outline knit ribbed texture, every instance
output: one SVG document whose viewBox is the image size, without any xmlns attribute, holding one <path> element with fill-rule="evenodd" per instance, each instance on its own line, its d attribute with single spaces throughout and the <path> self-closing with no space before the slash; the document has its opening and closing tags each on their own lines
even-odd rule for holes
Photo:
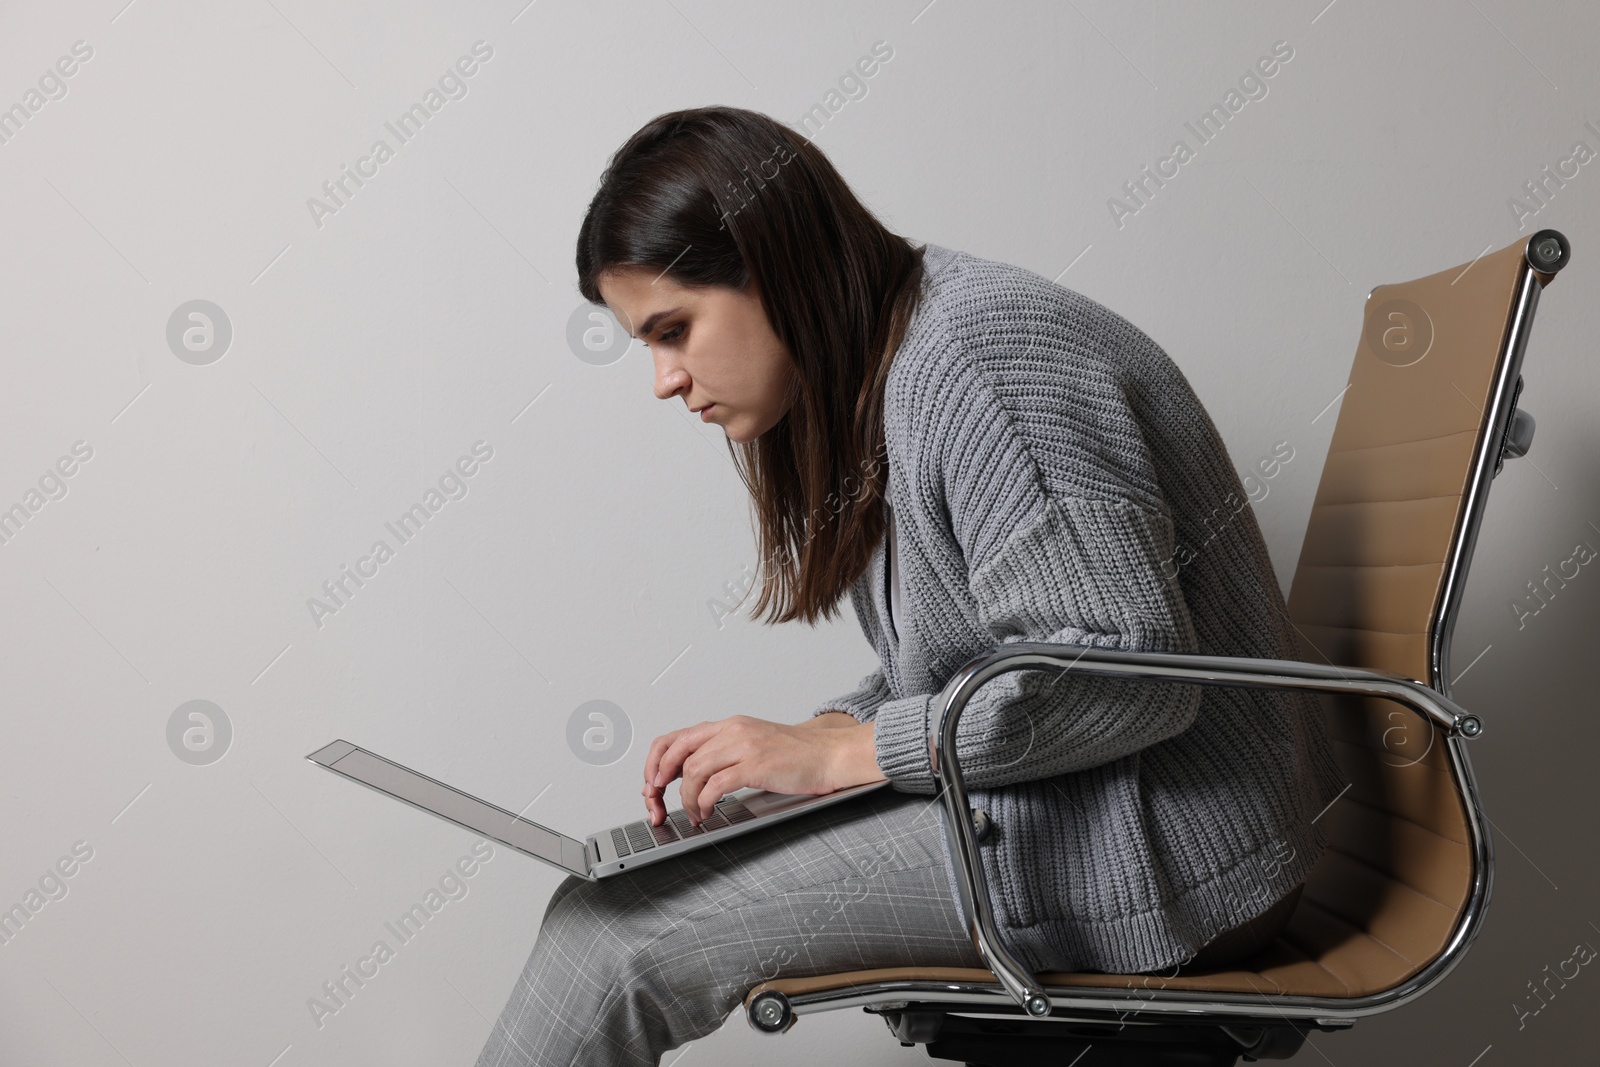
<svg viewBox="0 0 1600 1067">
<path fill-rule="evenodd" d="M 884 402 L 889 476 L 904 613 L 898 638 L 889 625 L 884 544 L 849 593 L 860 624 L 883 664 L 849 693 L 817 705 L 875 723 L 877 763 L 898 791 L 936 793 L 928 739 L 937 728 L 937 695 L 955 671 L 976 656 L 1017 641 L 1252 657 L 1299 658 L 1286 607 L 1245 491 L 1214 425 L 1181 371 L 1149 337 L 1108 308 L 1025 269 L 928 244 L 924 298 L 892 363 Z M 1221 932 L 1254 917 L 1303 879 L 1328 842 L 1316 819 L 1345 786 L 1313 694 L 1157 682 L 1028 670 L 994 677 L 967 703 L 955 746 L 973 806 L 989 813 L 995 828 L 980 846 L 997 922 L 1008 947 L 1030 968 L 1122 973 L 1169 968 Z M 947 843 L 944 863 L 954 892 L 956 877 Z"/>
</svg>

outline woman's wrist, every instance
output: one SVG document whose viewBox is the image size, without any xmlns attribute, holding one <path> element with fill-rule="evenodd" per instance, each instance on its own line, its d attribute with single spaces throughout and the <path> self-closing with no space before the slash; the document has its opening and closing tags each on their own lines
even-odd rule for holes
<svg viewBox="0 0 1600 1067">
<path fill-rule="evenodd" d="M 841 750 L 837 789 L 880 780 L 886 777 L 878 766 L 875 748 L 875 722 L 869 721 L 865 723 L 856 723 L 849 726 L 849 733 L 844 736 L 844 744 Z"/>
<path fill-rule="evenodd" d="M 832 749 L 831 761 L 835 764 L 832 774 L 835 790 L 886 778 L 877 764 L 875 742 L 875 723 L 870 720 L 864 723 L 842 709 L 832 709 L 819 713 L 796 725 L 801 728 L 840 730 L 839 745 Z"/>
</svg>

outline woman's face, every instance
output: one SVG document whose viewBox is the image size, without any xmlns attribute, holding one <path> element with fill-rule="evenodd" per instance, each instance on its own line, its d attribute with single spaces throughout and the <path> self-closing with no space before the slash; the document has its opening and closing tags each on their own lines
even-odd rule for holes
<svg viewBox="0 0 1600 1067">
<path fill-rule="evenodd" d="M 750 443 L 774 426 L 786 412 L 785 395 L 795 371 L 790 353 L 771 328 L 754 279 L 747 292 L 720 285 L 696 290 L 677 284 L 670 276 L 652 268 L 628 266 L 602 274 L 597 283 L 606 304 L 629 333 L 649 346 L 655 367 L 654 395 L 664 400 L 680 396 L 691 411 L 709 407 L 701 419 L 721 425 L 730 441 Z"/>
</svg>

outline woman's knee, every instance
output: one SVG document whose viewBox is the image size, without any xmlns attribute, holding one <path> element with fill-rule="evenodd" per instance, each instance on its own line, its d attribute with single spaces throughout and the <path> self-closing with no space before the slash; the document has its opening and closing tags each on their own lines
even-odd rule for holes
<svg viewBox="0 0 1600 1067">
<path fill-rule="evenodd" d="M 648 899 L 624 892 L 625 886 L 570 876 L 554 890 L 538 934 L 546 953 L 555 952 L 563 958 L 580 962 L 585 975 L 620 976 L 634 965 L 633 959 L 674 924 L 659 907 L 650 907 Z"/>
<path fill-rule="evenodd" d="M 576 875 L 568 875 L 554 890 L 548 902 L 541 923 L 548 921 L 551 913 L 568 895 L 581 886 L 592 884 L 588 880 Z"/>
<path fill-rule="evenodd" d="M 737 1001 L 704 966 L 696 951 L 697 940 L 692 923 L 677 921 L 646 898 L 606 891 L 604 884 L 575 879 L 576 885 L 564 885 L 554 894 L 535 952 L 538 981 L 582 992 L 571 999 L 584 1002 L 599 1040 L 662 1051 L 706 1035 L 719 1027 Z"/>
</svg>

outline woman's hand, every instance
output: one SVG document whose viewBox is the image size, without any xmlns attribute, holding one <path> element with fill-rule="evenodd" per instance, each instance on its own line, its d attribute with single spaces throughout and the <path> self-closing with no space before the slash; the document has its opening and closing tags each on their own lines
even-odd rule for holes
<svg viewBox="0 0 1600 1067">
<path fill-rule="evenodd" d="M 682 775 L 679 791 L 682 808 L 696 825 L 705 819 L 723 795 L 748 787 L 796 795 L 817 795 L 885 778 L 876 765 L 873 723 L 860 724 L 846 713 L 827 713 L 793 726 L 743 715 L 698 724 L 661 735 L 652 742 L 645 765 L 645 784 L 643 792 L 651 825 L 660 825 L 665 819 L 664 791 L 667 784 Z"/>
</svg>

